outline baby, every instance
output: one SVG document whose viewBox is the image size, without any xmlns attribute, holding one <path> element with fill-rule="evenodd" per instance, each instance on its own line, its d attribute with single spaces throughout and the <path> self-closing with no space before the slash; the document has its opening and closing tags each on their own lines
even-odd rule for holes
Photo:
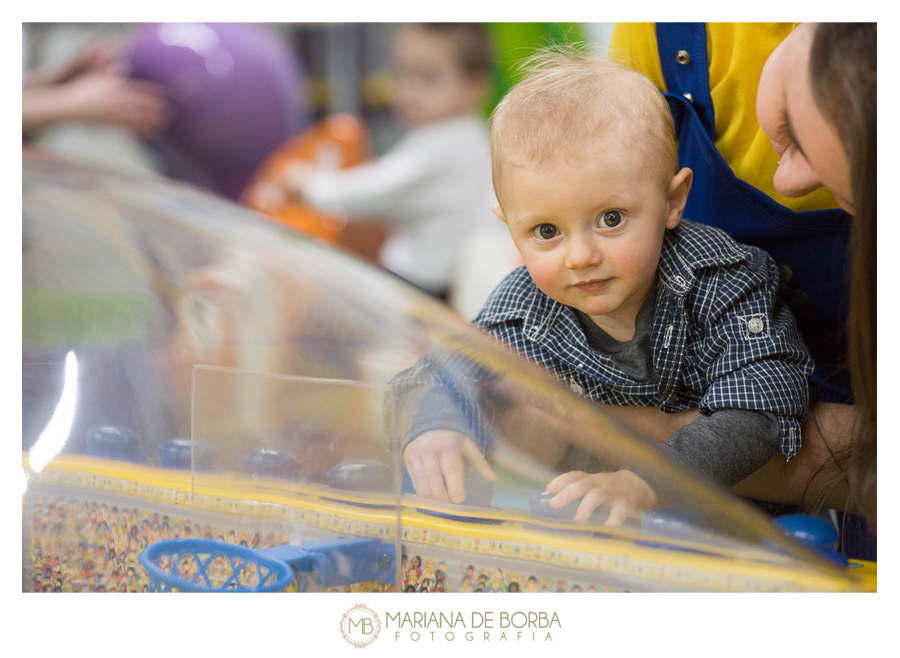
<svg viewBox="0 0 900 658">
<path fill-rule="evenodd" d="M 491 134 L 493 184 L 499 203 L 493 210 L 506 223 L 525 264 L 507 277 L 493 293 L 473 323 L 547 370 L 585 399 L 619 405 L 657 406 L 667 413 L 699 408 L 702 416 L 677 432 L 660 449 L 704 475 L 728 486 L 740 481 L 781 451 L 789 460 L 799 449 L 801 424 L 806 414 L 811 360 L 786 306 L 777 301 L 778 271 L 774 261 L 762 250 L 736 243 L 725 232 L 681 218 L 692 183 L 692 170 L 679 168 L 673 122 L 665 99 L 646 77 L 609 59 L 558 50 L 541 53 L 527 68 L 528 76 L 509 92 L 494 112 Z M 419 408 L 403 457 L 417 494 L 458 503 L 466 497 L 461 478 L 464 458 L 488 479 L 496 479 L 463 418 L 435 408 L 453 398 L 429 392 Z M 659 503 L 654 491 L 634 472 L 623 470 L 608 473 L 566 472 L 548 484 L 552 508 L 582 499 L 574 518 L 585 521 L 601 503 L 611 506 L 607 524 L 614 525 Z"/>
<path fill-rule="evenodd" d="M 349 221 L 376 217 L 385 221 L 389 233 L 378 255 L 379 264 L 429 293 L 446 300 L 456 258 L 470 229 L 493 219 L 489 211 L 495 200 L 490 182 L 490 154 L 486 122 L 479 114 L 488 87 L 491 62 L 490 42 L 483 25 L 467 23 L 402 24 L 394 44 L 395 86 L 394 111 L 408 132 L 394 147 L 377 160 L 347 169 L 327 170 L 300 163 L 289 169 L 283 185 L 291 193 L 322 210 L 345 217 Z"/>
</svg>

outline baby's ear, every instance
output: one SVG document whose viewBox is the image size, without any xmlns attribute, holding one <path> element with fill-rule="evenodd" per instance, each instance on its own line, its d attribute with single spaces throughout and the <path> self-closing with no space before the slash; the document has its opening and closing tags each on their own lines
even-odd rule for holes
<svg viewBox="0 0 900 658">
<path fill-rule="evenodd" d="M 672 229 L 678 225 L 685 208 L 693 178 L 693 173 L 691 169 L 685 167 L 678 171 L 672 179 L 667 193 L 668 209 L 666 228 Z"/>
<path fill-rule="evenodd" d="M 499 203 L 494 204 L 492 209 L 495 215 L 499 218 L 505 223 L 507 223 L 507 220 Z"/>
</svg>

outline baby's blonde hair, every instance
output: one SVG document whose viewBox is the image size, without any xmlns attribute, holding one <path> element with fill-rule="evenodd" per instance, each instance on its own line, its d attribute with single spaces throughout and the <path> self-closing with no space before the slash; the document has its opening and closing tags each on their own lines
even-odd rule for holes
<svg viewBox="0 0 900 658">
<path fill-rule="evenodd" d="M 547 163 L 574 160 L 586 157 L 585 151 L 602 136 L 617 134 L 630 138 L 625 147 L 641 150 L 659 175 L 674 176 L 678 171 L 677 145 L 673 121 L 667 103 L 659 90 L 644 75 L 613 60 L 590 53 L 583 44 L 544 47 L 522 63 L 523 79 L 510 90 L 493 112 L 491 130 L 492 175 L 495 189 L 499 195 L 499 179 L 503 166 L 538 167 Z"/>
</svg>

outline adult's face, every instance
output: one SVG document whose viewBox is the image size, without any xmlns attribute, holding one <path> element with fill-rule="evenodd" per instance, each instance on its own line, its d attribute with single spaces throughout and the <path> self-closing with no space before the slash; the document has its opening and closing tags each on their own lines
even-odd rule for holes
<svg viewBox="0 0 900 658">
<path fill-rule="evenodd" d="M 757 97 L 757 115 L 761 127 L 770 139 L 781 160 L 773 180 L 775 190 L 787 197 L 797 197 L 805 195 L 823 185 L 831 190 L 841 207 L 852 213 L 853 203 L 848 160 L 836 128 L 824 118 L 814 100 L 809 75 L 809 60 L 812 41 L 815 31 L 815 24 L 800 24 L 772 53 L 763 70 Z"/>
</svg>

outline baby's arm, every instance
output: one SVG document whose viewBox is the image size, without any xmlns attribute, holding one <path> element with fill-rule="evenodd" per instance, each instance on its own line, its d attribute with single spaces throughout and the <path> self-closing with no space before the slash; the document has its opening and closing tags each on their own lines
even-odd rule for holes
<svg viewBox="0 0 900 658">
<path fill-rule="evenodd" d="M 417 184 L 434 173 L 432 164 L 435 159 L 407 140 L 401 142 L 381 157 L 365 163 L 345 168 L 338 168 L 339 158 L 332 157 L 328 145 L 322 146 L 316 160 L 296 160 L 285 164 L 267 181 L 256 184 L 251 191 L 253 205 L 261 209 L 272 211 L 282 207 L 289 198 L 308 204 L 328 213 L 343 215 L 345 219 L 381 217 L 397 218 L 397 210 L 405 205 L 404 200 L 415 191 Z"/>
<path fill-rule="evenodd" d="M 736 484 L 763 466 L 778 452 L 780 444 L 780 430 L 777 418 L 773 413 L 748 410 L 726 409 L 697 419 L 681 428 L 665 443 L 659 446 L 660 450 L 695 471 L 726 486 Z M 585 522 L 600 504 L 610 505 L 611 510 L 605 525 L 620 525 L 627 516 L 638 516 L 659 503 L 657 496 L 650 486 L 636 474 L 624 469 L 616 472 L 590 474 L 579 471 L 572 471 L 559 476 L 548 484 L 547 491 L 557 495 L 549 502 L 553 508 L 560 508 L 578 499 L 582 499 L 574 518 Z"/>
<path fill-rule="evenodd" d="M 779 452 L 781 432 L 776 415 L 769 412 L 738 409 L 725 409 L 706 416 L 702 416 L 680 429 L 664 444 L 660 446 L 660 450 L 705 476 L 726 486 L 733 486 L 760 468 Z"/>
<path fill-rule="evenodd" d="M 393 149 L 378 159 L 355 166 L 343 169 L 317 167 L 309 163 L 296 163 L 286 168 L 283 184 L 287 190 L 323 211 L 343 213 L 348 217 L 396 216 L 398 206 L 405 206 L 404 200 L 415 193 L 418 183 L 433 174 L 434 153 L 430 159 L 428 154 L 402 141 Z"/>
<path fill-rule="evenodd" d="M 423 497 L 446 502 L 462 503 L 466 497 L 464 482 L 464 458 L 488 481 L 496 481 L 497 478 L 478 445 L 469 437 L 470 429 L 453 397 L 440 386 L 432 386 L 420 402 L 410 429 L 410 440 L 403 452 L 403 459 L 416 493 Z"/>
<path fill-rule="evenodd" d="M 696 365 L 705 373 L 706 389 L 699 403 L 700 411 L 713 417 L 722 412 L 739 409 L 770 413 L 778 422 L 781 452 L 790 460 L 799 448 L 801 425 L 806 416 L 809 399 L 808 378 L 813 372 L 813 364 L 790 309 L 778 296 L 779 272 L 774 260 L 764 251 L 747 247 L 751 258 L 729 270 L 710 271 L 700 287 L 707 291 L 717 290 L 710 305 L 696 304 L 697 312 L 694 322 L 703 329 L 703 338 L 692 348 Z"/>
<path fill-rule="evenodd" d="M 470 383 L 480 377 L 477 371 L 467 371 L 472 366 L 461 359 L 435 353 L 422 358 L 415 366 L 394 378 L 389 389 L 389 430 L 397 447 L 401 451 L 405 466 L 417 495 L 445 502 L 461 503 L 466 500 L 465 467 L 467 461 L 480 476 L 493 483 L 497 478 L 484 454 L 488 447 L 488 440 L 481 429 L 477 396 Z"/>
</svg>

